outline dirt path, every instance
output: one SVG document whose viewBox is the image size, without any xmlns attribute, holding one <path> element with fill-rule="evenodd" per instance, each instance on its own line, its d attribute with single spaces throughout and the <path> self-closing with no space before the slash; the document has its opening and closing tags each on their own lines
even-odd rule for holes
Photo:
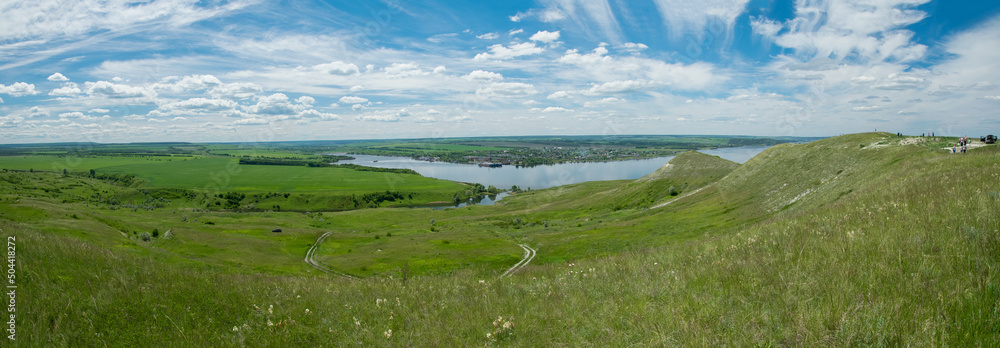
<svg viewBox="0 0 1000 348">
<path fill-rule="evenodd" d="M 681 199 L 695 194 L 699 192 L 709 186 L 704 186 L 702 187 L 697 189 L 691 192 L 687 193 L 667 202 L 662 203 L 652 207 L 649 209 L 655 209 L 663 207 Z"/>
<path fill-rule="evenodd" d="M 323 272 L 328 274 L 350 278 L 355 278 L 355 277 L 336 271 L 318 263 L 313 259 L 316 250 L 321 243 L 328 237 L 333 233 L 331 232 L 326 232 L 318 238 L 314 244 L 310 247 L 306 254 L 304 261 L 311 266 Z"/>
<path fill-rule="evenodd" d="M 525 252 L 522 260 L 504 272 L 501 277 L 507 276 L 519 270 L 528 264 L 534 258 L 536 254 L 536 250 L 524 244 L 518 244 Z"/>
</svg>

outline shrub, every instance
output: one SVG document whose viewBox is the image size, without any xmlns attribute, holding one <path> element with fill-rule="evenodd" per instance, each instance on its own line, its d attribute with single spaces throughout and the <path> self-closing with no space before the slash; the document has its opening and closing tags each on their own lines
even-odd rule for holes
<svg viewBox="0 0 1000 348">
<path fill-rule="evenodd" d="M 147 232 L 143 232 L 140 236 L 141 240 L 149 242 L 147 241 L 150 241 L 152 239 L 150 234 Z"/>
<path fill-rule="evenodd" d="M 154 229 L 152 232 L 152 237 L 154 237 L 154 238 L 159 236 L 159 230 L 155 228 Z"/>
</svg>

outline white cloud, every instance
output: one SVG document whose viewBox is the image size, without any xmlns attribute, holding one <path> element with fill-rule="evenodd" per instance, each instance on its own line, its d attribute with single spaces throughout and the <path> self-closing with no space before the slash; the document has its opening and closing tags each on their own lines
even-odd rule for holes
<svg viewBox="0 0 1000 348">
<path fill-rule="evenodd" d="M 91 113 L 105 113 L 105 114 L 110 112 L 110 110 L 101 108 L 95 108 L 88 111 Z"/>
<path fill-rule="evenodd" d="M 852 108 L 852 111 L 857 112 L 871 112 L 878 111 L 882 110 L 882 107 L 877 105 L 873 105 L 875 106 L 860 106 Z"/>
<path fill-rule="evenodd" d="M 622 45 L 623 49 L 632 54 L 639 54 L 640 52 L 649 48 L 647 45 L 640 43 L 627 42 Z"/>
<path fill-rule="evenodd" d="M 625 80 L 621 81 L 614 81 L 601 84 L 594 84 L 587 92 L 592 95 L 609 94 L 631 93 L 643 90 L 651 86 L 651 82 L 646 80 Z"/>
<path fill-rule="evenodd" d="M 102 95 L 111 98 L 144 98 L 151 99 L 157 96 L 156 92 L 148 88 L 142 87 L 136 87 L 122 84 L 118 84 L 106 81 L 98 81 L 96 82 L 86 82 L 84 89 L 87 94 L 94 95 Z"/>
<path fill-rule="evenodd" d="M 627 102 L 626 100 L 621 98 L 613 97 L 608 97 L 599 100 L 593 101 L 588 101 L 584 103 L 584 108 L 595 108 L 597 107 Z"/>
<path fill-rule="evenodd" d="M 38 94 L 33 84 L 22 82 L 16 82 L 8 86 L 6 85 L 0 84 L 0 94 L 8 94 L 15 97 L 19 97 Z"/>
<path fill-rule="evenodd" d="M 207 92 L 210 95 L 216 98 L 250 99 L 259 94 L 263 94 L 263 89 L 260 85 L 253 83 L 240 82 L 236 83 L 230 83 L 216 86 Z"/>
<path fill-rule="evenodd" d="M 316 99 L 310 96 L 302 96 L 298 98 L 297 97 L 296 101 L 301 104 L 305 105 L 310 106 L 315 103 Z"/>
<path fill-rule="evenodd" d="M 756 18 L 751 24 L 757 34 L 770 39 L 780 46 L 793 49 L 796 55 L 805 60 L 816 58 L 850 59 L 865 62 L 877 62 L 882 61 L 905 62 L 920 59 L 925 55 L 926 46 L 912 42 L 913 32 L 902 29 L 924 19 L 928 14 L 915 8 L 930 0 L 881 0 L 872 2 L 846 1 L 796 2 L 796 17 L 783 23 L 779 23 L 765 18 Z"/>
<path fill-rule="evenodd" d="M 502 75 L 498 73 L 488 71 L 480 70 L 475 70 L 464 76 L 463 77 L 464 79 L 472 81 L 474 80 L 485 81 L 498 81 L 504 79 Z"/>
<path fill-rule="evenodd" d="M 145 116 L 141 115 L 133 114 L 129 115 L 122 117 L 127 120 L 141 120 L 145 119 Z"/>
<path fill-rule="evenodd" d="M 480 61 L 489 60 L 493 59 L 498 60 L 504 60 L 524 56 L 538 54 L 544 52 L 544 49 L 536 46 L 533 42 L 525 42 L 521 43 L 512 43 L 508 48 L 500 44 L 496 44 L 489 47 L 489 53 L 480 53 L 475 56 L 473 60 Z"/>
<path fill-rule="evenodd" d="M 513 36 L 524 32 L 524 30 L 522 29 L 515 29 L 517 30 L 513 30 L 509 31 L 508 35 Z"/>
<path fill-rule="evenodd" d="M 62 74 L 58 72 L 56 72 L 48 77 L 47 80 L 50 81 L 61 82 L 70 80 L 67 77 Z"/>
<path fill-rule="evenodd" d="M 53 90 L 48 94 L 51 96 L 73 96 L 78 95 L 83 93 L 83 92 L 76 83 L 68 82 L 61 87 Z"/>
<path fill-rule="evenodd" d="M 544 113 L 561 112 L 570 112 L 574 110 L 572 110 L 561 107 L 547 107 L 541 111 Z"/>
<path fill-rule="evenodd" d="M 358 66 L 352 63 L 348 63 L 341 61 L 336 61 L 328 63 L 320 64 L 311 67 L 312 70 L 332 75 L 345 76 L 359 75 L 360 73 Z M 306 68 L 300 67 L 296 70 L 307 70 Z"/>
<path fill-rule="evenodd" d="M 340 118 L 338 115 L 329 113 L 323 113 L 313 109 L 308 109 L 300 112 L 298 116 L 302 118 L 313 119 L 317 119 L 323 121 L 333 120 L 337 120 Z"/>
<path fill-rule="evenodd" d="M 297 104 L 292 103 L 286 95 L 282 93 L 276 93 L 269 96 L 259 97 L 256 104 L 248 107 L 244 107 L 244 111 L 253 114 L 276 115 L 294 115 L 307 108 L 309 105 Z"/>
<path fill-rule="evenodd" d="M 533 95 L 539 93 L 532 84 L 513 82 L 494 82 L 489 87 L 478 89 L 476 93 L 483 96 L 500 96 L 504 97 Z"/>
<path fill-rule="evenodd" d="M 1000 100 L 1000 95 L 996 96 L 986 96 L 983 98 L 990 100 Z"/>
<path fill-rule="evenodd" d="M 365 89 L 363 86 L 359 85 L 355 85 L 350 88 L 350 92 L 355 93 L 362 91 Z"/>
<path fill-rule="evenodd" d="M 890 74 L 887 78 L 880 80 L 870 87 L 874 89 L 891 90 L 899 90 L 916 89 L 925 85 L 925 80 L 922 78 L 914 76 L 898 74 Z"/>
<path fill-rule="evenodd" d="M 537 41 L 546 43 L 550 43 L 559 39 L 560 35 L 560 31 L 548 32 L 550 31 L 539 31 L 528 39 L 532 41 Z"/>
<path fill-rule="evenodd" d="M 490 32 L 492 33 L 481 34 L 483 35 L 477 35 L 476 37 L 480 39 L 487 40 L 493 40 L 499 38 L 499 34 L 498 33 L 494 33 Z"/>
<path fill-rule="evenodd" d="M 231 110 L 237 108 L 238 104 L 232 100 L 222 99 L 194 98 L 185 100 L 169 103 L 160 106 L 158 110 L 167 113 L 174 111 L 197 112 Z"/>
<path fill-rule="evenodd" d="M 433 73 L 437 74 L 441 74 L 445 72 L 447 70 L 445 66 L 438 66 L 433 69 Z"/>
<path fill-rule="evenodd" d="M 49 117 L 50 113 L 46 108 L 38 106 L 33 106 L 27 111 L 29 112 L 28 116 L 29 118 L 44 117 Z"/>
<path fill-rule="evenodd" d="M 547 96 L 547 99 L 561 99 L 568 98 L 572 96 L 569 91 L 556 91 Z"/>
<path fill-rule="evenodd" d="M 241 119 L 233 122 L 233 125 L 266 125 L 270 123 L 271 122 L 267 120 L 262 118 L 244 118 L 246 119 Z"/>
<path fill-rule="evenodd" d="M 152 88 L 159 90 L 165 90 L 177 93 L 183 92 L 204 90 L 222 85 L 223 85 L 219 79 L 212 75 L 192 75 L 183 77 L 175 76 L 170 76 L 163 79 L 159 83 L 153 84 Z"/>
<path fill-rule="evenodd" d="M 536 17 L 543 22 L 549 23 L 562 20 L 566 18 L 566 14 L 555 8 L 549 8 L 545 9 L 533 9 L 526 12 L 520 12 L 512 16 L 509 16 L 509 19 L 514 22 L 519 22 L 524 19 L 532 17 Z"/>
<path fill-rule="evenodd" d="M 410 116 L 410 112 L 404 108 L 397 110 L 384 110 L 376 111 L 356 116 L 354 120 L 369 122 L 398 122 L 405 117 Z"/>
<path fill-rule="evenodd" d="M 427 75 L 430 74 L 420 69 L 416 63 L 393 63 L 391 66 L 383 68 L 387 76 L 396 77 L 407 77 Z"/>
<path fill-rule="evenodd" d="M 358 104 L 367 103 L 369 100 L 365 98 L 361 97 L 353 96 L 345 96 L 339 99 L 340 104 L 341 103 L 348 104 Z"/>
</svg>

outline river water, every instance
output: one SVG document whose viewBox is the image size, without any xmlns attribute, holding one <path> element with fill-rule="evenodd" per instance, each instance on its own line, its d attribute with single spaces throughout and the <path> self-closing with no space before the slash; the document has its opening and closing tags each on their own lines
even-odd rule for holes
<svg viewBox="0 0 1000 348">
<path fill-rule="evenodd" d="M 568 163 L 527 167 L 504 166 L 497 168 L 486 168 L 471 164 L 460 164 L 422 161 L 404 157 L 397 157 L 362 155 L 350 155 L 356 159 L 336 163 L 341 164 L 348 163 L 374 167 L 411 169 L 426 177 L 469 183 L 479 183 L 485 186 L 494 186 L 501 189 L 510 189 L 514 184 L 523 189 L 540 189 L 590 181 L 621 180 L 635 179 L 654 172 L 674 157 L 668 156 L 649 159 L 607 162 L 577 163 Z M 742 164 L 768 147 L 754 146 L 712 149 L 700 151 L 707 154 L 718 156 Z"/>
</svg>

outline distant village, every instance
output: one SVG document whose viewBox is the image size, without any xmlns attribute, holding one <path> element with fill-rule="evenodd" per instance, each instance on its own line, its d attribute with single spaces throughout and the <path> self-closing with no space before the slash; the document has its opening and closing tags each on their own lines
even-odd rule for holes
<svg viewBox="0 0 1000 348">
<path fill-rule="evenodd" d="M 644 151 L 631 149 L 587 148 L 565 147 L 542 147 L 538 148 L 520 148 L 504 150 L 499 152 L 488 152 L 480 154 L 440 157 L 442 156 L 419 156 L 415 159 L 433 162 L 440 161 L 452 163 L 475 164 L 485 167 L 494 167 L 503 165 L 528 166 L 574 162 L 597 162 L 652 158 L 675 154 L 677 151 L 658 151 L 654 150 Z"/>
</svg>

